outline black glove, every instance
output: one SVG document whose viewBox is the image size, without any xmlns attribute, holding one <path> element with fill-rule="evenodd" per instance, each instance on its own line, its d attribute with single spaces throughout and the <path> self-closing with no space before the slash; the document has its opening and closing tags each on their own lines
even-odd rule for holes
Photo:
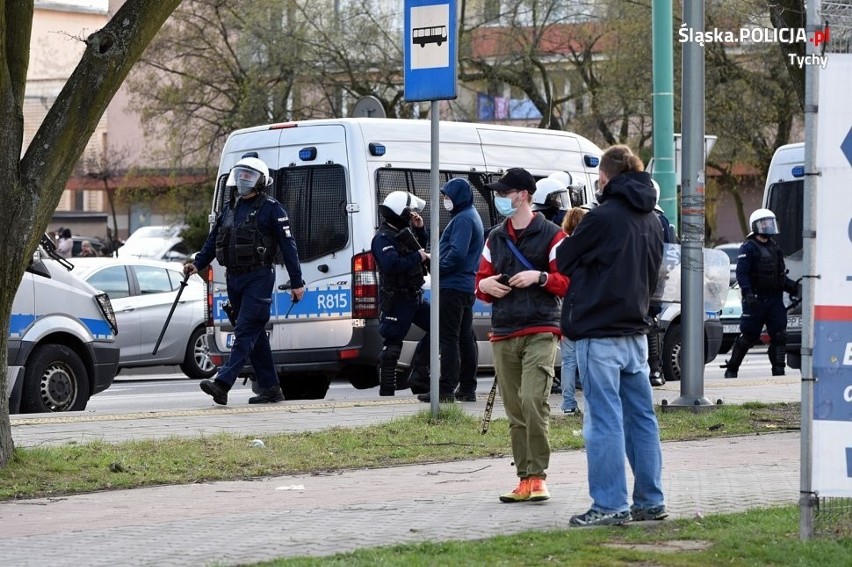
<svg viewBox="0 0 852 567">
<path fill-rule="evenodd" d="M 757 297 L 753 294 L 749 293 L 743 297 L 742 302 L 743 307 L 751 307 L 755 305 L 758 301 Z"/>
</svg>

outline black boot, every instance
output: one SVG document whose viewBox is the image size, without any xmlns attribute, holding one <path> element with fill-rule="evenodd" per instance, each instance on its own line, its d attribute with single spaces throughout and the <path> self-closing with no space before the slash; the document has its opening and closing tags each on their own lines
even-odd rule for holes
<svg viewBox="0 0 852 567">
<path fill-rule="evenodd" d="M 253 397 L 249 398 L 248 403 L 251 404 L 277 403 L 285 400 L 282 390 L 277 386 L 275 387 L 261 390 L 259 394 Z"/>
<path fill-rule="evenodd" d="M 379 396 L 394 396 L 396 389 L 396 361 L 382 361 L 379 368 L 379 375 L 380 381 Z M 390 362 L 394 363 L 391 366 Z"/>
<path fill-rule="evenodd" d="M 738 370 L 751 345 L 741 334 L 735 341 L 732 348 L 730 357 L 725 366 L 725 378 L 738 378 Z"/>
<path fill-rule="evenodd" d="M 785 376 L 786 358 L 786 332 L 781 332 L 771 338 L 770 345 L 768 349 L 768 355 L 772 368 L 772 376 Z"/>
<path fill-rule="evenodd" d="M 200 388 L 207 394 L 211 396 L 216 404 L 223 405 L 227 405 L 228 393 L 230 389 L 229 385 L 223 382 L 213 379 L 215 380 L 202 380 L 199 384 Z"/>
</svg>

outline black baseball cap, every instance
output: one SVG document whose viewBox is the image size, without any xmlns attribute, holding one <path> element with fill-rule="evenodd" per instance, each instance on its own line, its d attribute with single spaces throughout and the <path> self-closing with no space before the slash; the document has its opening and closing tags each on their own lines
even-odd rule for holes
<svg viewBox="0 0 852 567">
<path fill-rule="evenodd" d="M 510 168 L 499 180 L 485 185 L 491 191 L 502 191 L 506 192 L 514 190 L 525 190 L 531 195 L 535 192 L 536 188 L 535 178 L 529 172 L 522 168 Z"/>
</svg>

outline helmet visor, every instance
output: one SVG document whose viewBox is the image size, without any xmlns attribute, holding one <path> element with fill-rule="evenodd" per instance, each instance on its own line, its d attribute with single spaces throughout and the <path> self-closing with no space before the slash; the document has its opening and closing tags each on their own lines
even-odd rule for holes
<svg viewBox="0 0 852 567">
<path fill-rule="evenodd" d="M 566 210 L 571 208 L 571 204 L 568 192 L 566 189 L 561 191 L 554 191 L 548 194 L 545 200 L 545 204 L 550 207 L 556 208 L 560 210 Z"/>
<path fill-rule="evenodd" d="M 252 192 L 257 187 L 262 175 L 259 171 L 245 167 L 237 166 L 232 170 L 230 179 L 232 178 L 237 189 L 240 195 L 246 195 Z"/>
<path fill-rule="evenodd" d="M 755 234 L 765 235 L 769 236 L 779 234 L 777 222 L 775 218 L 767 217 L 769 218 L 764 218 L 754 221 L 752 229 Z"/>
</svg>

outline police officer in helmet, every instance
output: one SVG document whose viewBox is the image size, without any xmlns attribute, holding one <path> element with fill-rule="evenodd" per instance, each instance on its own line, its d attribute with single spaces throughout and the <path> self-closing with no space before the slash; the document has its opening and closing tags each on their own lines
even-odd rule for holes
<svg viewBox="0 0 852 567">
<path fill-rule="evenodd" d="M 786 362 L 786 309 L 783 302 L 783 292 L 787 291 L 792 296 L 798 295 L 798 284 L 786 276 L 787 272 L 782 252 L 772 238 L 780 233 L 774 212 L 767 209 L 758 209 L 752 213 L 749 220 L 751 232 L 741 247 L 737 262 L 736 275 L 742 293 L 742 314 L 740 324 L 741 333 L 734 343 L 730 358 L 726 364 L 725 378 L 736 378 L 740 366 L 748 350 L 758 342 L 762 329 L 765 323 L 770 339 L 768 354 L 774 376 L 784 375 Z"/>
<path fill-rule="evenodd" d="M 560 224 L 567 210 L 571 208 L 571 202 L 568 189 L 571 183 L 570 175 L 565 172 L 556 172 L 545 178 L 539 179 L 536 183 L 536 189 L 532 196 L 532 210 L 543 214 L 546 219 L 558 225 Z M 567 185 L 565 179 L 567 177 Z"/>
<path fill-rule="evenodd" d="M 430 304 L 424 299 L 422 290 L 430 256 L 424 249 L 428 240 L 422 217 L 417 213 L 426 205 L 423 200 L 406 191 L 392 191 L 378 208 L 383 220 L 372 241 L 371 248 L 379 269 L 380 281 L 380 312 L 379 331 L 383 341 L 383 349 L 380 356 L 379 375 L 381 396 L 393 396 L 396 389 L 396 369 L 404 339 L 413 323 L 427 333 L 419 342 L 415 350 L 415 356 L 421 368 L 414 367 L 416 361 L 412 360 L 412 376 L 417 375 L 422 379 L 424 375 L 422 365 L 428 363 L 428 353 L 430 322 Z M 414 393 L 423 393 L 421 388 Z M 428 381 L 428 370 L 424 374 Z M 428 392 L 428 382 L 425 387 Z"/>
<path fill-rule="evenodd" d="M 263 191 L 273 183 L 264 161 L 254 157 L 240 159 L 231 171 L 225 185 L 233 190 L 231 198 L 219 215 L 202 249 L 192 262 L 184 265 L 184 273 L 191 275 L 208 266 L 214 258 L 226 269 L 227 292 L 233 318 L 235 339 L 227 363 L 221 367 L 215 379 L 202 381 L 199 387 L 218 404 L 226 406 L 228 393 L 246 362 L 250 359 L 259 387 L 259 394 L 249 399 L 250 404 L 279 402 L 284 399 L 273 361 L 265 326 L 269 319 L 275 281 L 274 261 L 280 252 L 291 280 L 290 301 L 297 302 L 303 297 L 305 290 L 295 241 L 292 235 L 288 216 L 283 206 Z"/>
</svg>

